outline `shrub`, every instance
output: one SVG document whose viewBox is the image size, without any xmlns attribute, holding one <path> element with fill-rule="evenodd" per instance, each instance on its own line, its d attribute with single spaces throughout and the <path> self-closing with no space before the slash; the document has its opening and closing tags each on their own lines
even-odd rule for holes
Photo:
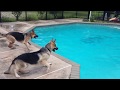
<svg viewBox="0 0 120 90">
<path fill-rule="evenodd" d="M 15 18 L 3 17 L 2 18 L 2 22 L 12 22 L 16 21 Z"/>
<path fill-rule="evenodd" d="M 32 14 L 30 15 L 28 15 L 27 18 L 28 21 L 34 20 L 38 20 L 38 17 L 36 15 Z"/>
<path fill-rule="evenodd" d="M 12 14 L 16 17 L 16 21 L 18 21 L 19 18 L 22 13 L 22 11 L 12 11 Z"/>
<path fill-rule="evenodd" d="M 95 21 L 95 17 L 93 16 L 91 16 L 90 21 L 93 22 Z"/>
</svg>

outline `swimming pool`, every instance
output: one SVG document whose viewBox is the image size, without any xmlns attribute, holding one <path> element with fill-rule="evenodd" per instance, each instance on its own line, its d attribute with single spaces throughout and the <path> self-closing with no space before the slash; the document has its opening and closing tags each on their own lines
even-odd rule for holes
<svg viewBox="0 0 120 90">
<path fill-rule="evenodd" d="M 32 39 L 32 43 L 33 42 L 41 46 L 45 46 L 52 38 L 55 38 L 56 40 L 57 45 L 59 49 L 59 50 L 56 51 L 56 53 L 77 63 L 80 64 L 80 78 L 83 79 L 120 79 L 120 27 L 118 26 L 108 25 L 90 24 L 75 23 L 73 24 L 58 25 L 50 26 L 36 27 L 35 30 L 35 32 L 40 36 L 36 39 Z"/>
</svg>

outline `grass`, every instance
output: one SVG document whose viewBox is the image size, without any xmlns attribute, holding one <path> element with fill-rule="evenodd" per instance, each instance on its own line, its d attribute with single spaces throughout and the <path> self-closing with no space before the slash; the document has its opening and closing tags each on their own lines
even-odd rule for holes
<svg viewBox="0 0 120 90">
<path fill-rule="evenodd" d="M 46 14 L 45 16 L 46 12 L 44 12 L 43 16 L 39 15 L 37 11 L 28 11 L 27 14 L 27 19 L 28 21 L 35 20 L 45 20 L 46 18 Z M 11 22 L 16 21 L 15 17 L 10 13 L 12 12 L 2 12 L 3 14 L 2 13 L 3 17 L 2 15 L 2 21 L 5 22 Z M 76 18 L 76 11 L 64 11 L 64 18 Z M 88 17 L 88 11 L 77 11 L 77 18 L 82 18 L 83 19 Z M 94 19 L 99 19 L 97 18 L 102 17 L 103 11 L 92 11 L 92 17 L 94 17 Z M 22 13 L 20 17 L 19 16 L 19 21 L 25 21 L 25 11 L 22 11 Z M 50 19 L 54 19 L 54 15 L 50 14 L 48 10 L 47 19 L 49 20 Z M 60 12 L 57 13 L 57 18 L 61 18 L 62 13 Z M 7 16 L 9 13 L 9 17 Z"/>
</svg>

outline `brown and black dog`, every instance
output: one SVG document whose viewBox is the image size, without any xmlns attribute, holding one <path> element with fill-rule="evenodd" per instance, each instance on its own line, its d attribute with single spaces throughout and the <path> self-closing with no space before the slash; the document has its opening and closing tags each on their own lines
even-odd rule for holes
<svg viewBox="0 0 120 90">
<path fill-rule="evenodd" d="M 12 62 L 8 70 L 3 73 L 6 74 L 14 74 L 16 78 L 17 77 L 20 77 L 18 73 L 20 72 L 21 73 L 27 73 L 30 71 L 24 69 L 27 68 L 28 66 L 29 65 L 35 65 L 39 64 L 37 65 L 42 64 L 43 66 L 47 66 L 47 71 L 51 68 L 49 67 L 53 64 L 47 62 L 47 61 L 50 57 L 52 51 L 58 50 L 58 47 L 56 45 L 56 40 L 54 40 L 52 39 L 49 43 L 44 46 L 46 47 L 43 47 L 37 51 L 28 53 L 24 53 L 16 57 Z"/>
<path fill-rule="evenodd" d="M 34 30 L 32 30 L 26 33 L 14 32 L 10 32 L 6 34 L 4 34 L 0 33 L 1 36 L 6 37 L 9 43 L 8 47 L 11 48 L 13 48 L 13 45 L 15 42 L 16 41 L 20 42 L 25 44 L 28 50 L 29 50 L 28 45 L 27 47 L 27 42 L 30 46 L 31 44 L 29 42 L 30 39 L 38 37 L 39 36 L 35 34 Z"/>
</svg>

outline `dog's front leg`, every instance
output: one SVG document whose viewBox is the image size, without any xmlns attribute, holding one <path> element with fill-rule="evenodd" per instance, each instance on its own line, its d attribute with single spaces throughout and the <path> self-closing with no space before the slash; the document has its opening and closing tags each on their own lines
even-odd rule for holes
<svg viewBox="0 0 120 90">
<path fill-rule="evenodd" d="M 30 53 L 30 50 L 27 45 L 27 43 L 24 43 L 28 50 Z"/>
<path fill-rule="evenodd" d="M 45 66 L 47 66 L 47 73 L 49 71 L 50 67 L 52 64 L 47 62 L 46 60 L 42 60 L 41 63 Z"/>
<path fill-rule="evenodd" d="M 28 42 L 29 45 L 32 45 L 30 44 L 32 43 Z"/>
</svg>

